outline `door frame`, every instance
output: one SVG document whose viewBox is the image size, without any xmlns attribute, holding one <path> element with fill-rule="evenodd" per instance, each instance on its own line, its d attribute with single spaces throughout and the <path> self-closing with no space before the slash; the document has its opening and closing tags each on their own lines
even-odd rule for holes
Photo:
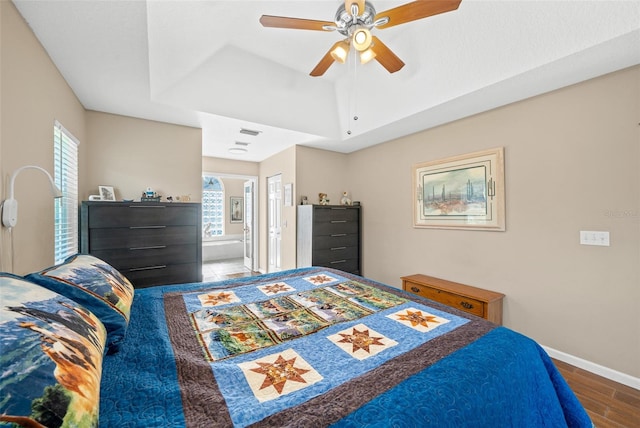
<svg viewBox="0 0 640 428">
<path fill-rule="evenodd" d="M 267 227 L 269 230 L 267 234 L 267 273 L 282 271 L 281 259 L 282 251 L 281 241 L 282 225 L 282 213 L 283 209 L 282 198 L 283 189 L 282 188 L 282 173 L 278 173 L 267 177 L 266 191 L 267 195 Z M 277 194 L 281 197 L 278 199 L 279 203 L 276 207 L 277 212 L 274 213 L 273 209 L 274 207 L 271 203 L 271 183 L 275 180 L 279 185 Z M 278 233 L 277 248 L 273 252 L 272 245 L 271 227 L 272 221 L 278 222 Z M 271 264 L 272 257 L 275 257 L 277 261 L 275 264 Z M 274 218 L 274 214 L 278 214 Z"/>
<path fill-rule="evenodd" d="M 259 183 L 259 176 L 236 174 L 215 172 L 211 171 L 206 171 L 202 170 L 201 175 L 209 175 L 221 178 L 229 178 L 247 181 L 252 181 L 253 185 L 253 199 L 252 231 L 253 229 L 252 238 L 252 271 L 258 271 L 259 267 L 259 223 L 258 219 Z"/>
</svg>

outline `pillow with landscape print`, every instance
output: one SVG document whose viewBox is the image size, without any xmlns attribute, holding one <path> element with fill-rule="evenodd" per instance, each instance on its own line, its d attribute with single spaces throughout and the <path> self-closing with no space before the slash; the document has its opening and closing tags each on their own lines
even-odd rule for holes
<svg viewBox="0 0 640 428">
<path fill-rule="evenodd" d="M 130 315 L 130 310 L 134 293 L 134 287 L 121 273 L 105 262 L 90 255 L 76 255 L 69 258 L 63 263 L 44 270 L 40 272 L 29 274 L 26 278 L 43 286 L 72 299 L 85 307 L 98 316 L 106 328 L 108 333 L 107 340 L 108 353 L 117 352 L 121 342 L 124 338 Z"/>
<path fill-rule="evenodd" d="M 105 328 L 97 317 L 74 301 L 22 278 L 10 274 L 0 273 L 0 427 L 27 426 L 66 427 L 98 427 L 100 385 L 106 334 Z"/>
</svg>

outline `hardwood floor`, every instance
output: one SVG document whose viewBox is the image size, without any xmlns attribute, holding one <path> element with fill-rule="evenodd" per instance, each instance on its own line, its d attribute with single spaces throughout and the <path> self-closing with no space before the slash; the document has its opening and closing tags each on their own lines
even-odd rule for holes
<svg viewBox="0 0 640 428">
<path fill-rule="evenodd" d="M 553 359 L 555 364 L 588 413 L 597 428 L 640 428 L 640 391 L 599 376 L 558 360 Z M 259 273 L 252 272 L 244 266 L 242 258 L 203 264 L 203 275 L 206 281 L 217 281 L 240 276 L 248 276 Z"/>
<path fill-rule="evenodd" d="M 635 428 L 640 427 L 640 391 L 625 385 L 617 383 L 584 370 L 554 359 L 554 363 L 589 414 L 596 428 Z"/>
</svg>

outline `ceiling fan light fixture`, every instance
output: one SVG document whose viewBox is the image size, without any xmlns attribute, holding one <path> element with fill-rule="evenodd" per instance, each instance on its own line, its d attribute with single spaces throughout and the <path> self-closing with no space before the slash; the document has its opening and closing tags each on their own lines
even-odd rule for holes
<svg viewBox="0 0 640 428">
<path fill-rule="evenodd" d="M 355 49 L 361 52 L 366 51 L 371 46 L 372 40 L 372 36 L 370 31 L 366 28 L 361 27 L 355 30 L 353 34 L 352 39 L 353 45 Z"/>
<path fill-rule="evenodd" d="M 349 50 L 349 46 L 346 41 L 342 41 L 338 43 L 330 53 L 332 58 L 336 61 L 343 64 L 346 62 L 347 57 Z"/>
<path fill-rule="evenodd" d="M 373 51 L 374 50 L 370 48 L 360 53 L 360 60 L 361 64 L 365 64 L 367 63 L 376 57 L 376 53 Z"/>
</svg>

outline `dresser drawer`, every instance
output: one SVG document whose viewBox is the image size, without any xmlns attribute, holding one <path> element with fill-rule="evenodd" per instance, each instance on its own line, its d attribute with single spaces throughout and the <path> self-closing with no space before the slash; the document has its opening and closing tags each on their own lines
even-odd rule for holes
<svg viewBox="0 0 640 428">
<path fill-rule="evenodd" d="M 468 297 L 464 297 L 449 292 L 414 283 L 407 283 L 407 291 L 408 291 L 421 296 L 467 312 L 476 315 L 480 317 L 484 317 L 484 307 L 483 302 Z"/>
<path fill-rule="evenodd" d="M 144 204 L 122 204 L 117 206 L 111 205 L 96 205 L 92 206 L 88 220 L 88 228 L 95 228 L 131 227 L 152 226 L 187 225 L 197 225 L 199 218 L 198 206 L 175 206 Z"/>
<path fill-rule="evenodd" d="M 338 262 L 342 260 L 349 259 L 358 259 L 359 255 L 358 252 L 358 248 L 354 246 L 355 247 L 335 247 L 331 249 L 326 249 L 313 251 L 313 264 L 327 266 L 327 264 L 331 264 L 333 262 Z"/>
<path fill-rule="evenodd" d="M 133 268 L 120 271 L 133 283 L 135 288 L 143 288 L 151 286 L 171 284 L 181 283 L 198 282 L 202 280 L 197 263 L 182 264 L 163 266 L 156 266 L 144 268 Z"/>
<path fill-rule="evenodd" d="M 89 230 L 89 235 L 90 245 L 93 251 L 118 248 L 122 249 L 141 248 L 166 245 L 197 244 L 197 226 L 153 226 L 151 227 L 103 228 L 95 228 Z"/>
<path fill-rule="evenodd" d="M 315 220 L 318 222 L 344 221 L 351 222 L 358 222 L 359 211 L 357 209 L 342 207 L 338 207 L 322 208 L 320 207 L 316 209 L 315 216 Z"/>
<path fill-rule="evenodd" d="M 415 274 L 401 278 L 404 290 L 481 317 L 497 324 L 502 324 L 502 305 L 504 294 L 497 292 L 450 281 L 421 274 Z"/>
<path fill-rule="evenodd" d="M 355 274 L 359 274 L 359 259 L 338 259 L 336 260 L 328 261 L 324 263 L 314 263 L 315 266 L 328 267 Z"/>
<path fill-rule="evenodd" d="M 312 245 L 314 251 L 334 248 L 345 247 L 358 247 L 358 238 L 359 238 L 357 234 L 336 234 L 334 235 L 321 235 L 314 238 Z"/>
<path fill-rule="evenodd" d="M 127 249 L 112 249 L 91 251 L 91 254 L 103 260 L 119 270 L 124 269 L 168 265 L 192 262 L 196 260 L 197 254 L 197 247 L 193 244 L 188 245 L 181 245 L 161 246 Z"/>
<path fill-rule="evenodd" d="M 325 235 L 328 235 L 336 237 L 343 236 L 347 234 L 357 234 L 358 232 L 359 226 L 357 222 L 351 222 L 338 220 L 334 220 L 330 222 L 320 222 L 316 223 L 313 227 L 313 233 L 314 237 Z"/>
</svg>

